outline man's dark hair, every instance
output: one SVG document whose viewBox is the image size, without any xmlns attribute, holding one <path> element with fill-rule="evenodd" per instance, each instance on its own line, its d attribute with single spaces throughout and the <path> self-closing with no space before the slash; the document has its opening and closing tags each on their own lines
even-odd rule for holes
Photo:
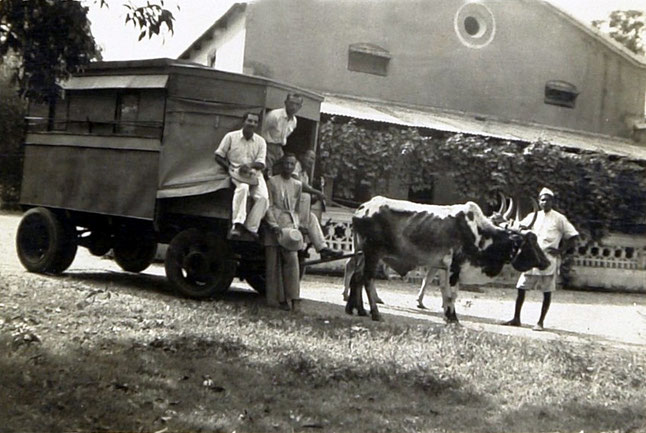
<svg viewBox="0 0 646 433">
<path fill-rule="evenodd" d="M 299 99 L 302 101 L 304 98 L 302 94 L 298 93 L 288 93 L 285 101 L 287 101 L 291 99 Z"/>
<path fill-rule="evenodd" d="M 289 157 L 293 157 L 293 158 L 297 159 L 295 154 L 291 152 L 286 152 L 281 158 L 280 160 L 281 162 Z"/>
<path fill-rule="evenodd" d="M 248 111 L 249 112 L 245 112 L 242 118 L 244 122 L 248 117 L 249 115 L 253 115 L 258 117 L 259 120 L 260 118 L 260 114 L 256 112 Z"/>
</svg>

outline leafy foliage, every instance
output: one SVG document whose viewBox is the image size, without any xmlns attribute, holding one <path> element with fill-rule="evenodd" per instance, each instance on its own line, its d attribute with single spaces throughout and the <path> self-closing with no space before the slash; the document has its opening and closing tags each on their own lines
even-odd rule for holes
<svg viewBox="0 0 646 433">
<path fill-rule="evenodd" d="M 90 23 L 87 16 L 88 10 L 80 1 L 64 0 L 57 1 L 47 0 L 1 0 L 0 5 L 0 56 L 4 57 L 9 53 L 15 53 L 21 60 L 15 70 L 14 79 L 18 82 L 21 95 L 34 100 L 48 102 L 53 100 L 56 91 L 55 82 L 68 76 L 80 67 L 95 59 L 100 59 L 100 52 L 96 45 L 90 29 Z M 139 39 L 159 34 L 164 24 L 171 33 L 174 19 L 172 12 L 164 7 L 164 0 L 149 1 L 143 6 L 137 6 L 129 1 L 123 5 L 127 10 L 126 23 L 131 22 L 142 30 Z M 107 0 L 95 0 L 102 7 L 108 6 Z"/>
<path fill-rule="evenodd" d="M 164 7 L 164 0 L 159 0 L 159 4 L 152 3 L 148 0 L 145 6 L 137 6 L 130 2 L 124 4 L 127 10 L 125 22 L 130 23 L 141 29 L 139 40 L 143 39 L 147 34 L 149 39 L 154 35 L 159 35 L 162 27 L 164 24 L 170 33 L 173 33 L 173 22 L 174 18 L 172 12 Z M 101 0 L 101 4 L 104 5 L 106 0 Z"/>
<path fill-rule="evenodd" d="M 78 67 L 87 63 L 99 54 L 91 34 L 86 8 L 76 1 L 20 0 L 3 0 L 0 4 L 0 55 L 4 56 L 11 52 L 18 54 L 21 59 L 16 75 L 21 94 L 30 98 L 48 101 L 54 97 L 56 79 L 63 78 Z"/>
<path fill-rule="evenodd" d="M 603 30 L 606 25 L 610 36 L 634 53 L 642 55 L 646 53 L 644 43 L 646 36 L 646 12 L 638 10 L 616 10 L 610 13 L 609 20 L 596 20 L 592 22 L 593 26 Z"/>
<path fill-rule="evenodd" d="M 3 78 L 0 82 L 0 124 L 0 167 L 0 201 L 3 205 L 16 203 L 18 201 L 22 171 L 23 147 L 23 120 L 25 113 L 24 102 L 19 98 L 16 88 Z"/>
<path fill-rule="evenodd" d="M 431 185 L 435 176 L 448 176 L 453 180 L 462 196 L 495 208 L 499 192 L 515 197 L 534 197 L 544 185 L 556 192 L 556 208 L 565 213 L 580 231 L 596 241 L 610 230 L 631 233 L 641 230 L 646 209 L 646 196 L 642 193 L 646 188 L 645 168 L 642 164 L 622 158 L 595 153 L 583 153 L 542 142 L 531 143 L 460 134 L 434 132 L 431 136 L 419 129 L 391 126 L 384 126 L 371 129 L 352 120 L 342 121 L 333 118 L 322 125 L 320 139 L 321 155 L 320 162 L 323 175 L 336 178 L 338 193 L 345 198 L 355 195 L 359 179 L 369 182 L 374 194 L 386 194 L 388 182 L 398 176 L 404 186 L 414 190 L 423 189 Z"/>
</svg>

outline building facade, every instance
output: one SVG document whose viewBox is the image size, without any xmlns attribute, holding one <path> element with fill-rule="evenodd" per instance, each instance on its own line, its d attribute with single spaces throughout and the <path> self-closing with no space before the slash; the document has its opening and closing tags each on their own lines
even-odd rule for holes
<svg viewBox="0 0 646 433">
<path fill-rule="evenodd" d="M 637 136 L 635 126 L 643 123 L 646 86 L 646 64 L 621 46 L 546 2 L 539 0 L 487 0 L 474 2 L 433 0 L 260 0 L 247 4 L 237 4 L 186 51 L 181 57 L 222 69 L 270 77 L 329 94 L 371 98 L 383 101 L 458 112 L 493 119 L 534 124 L 630 139 Z"/>
<path fill-rule="evenodd" d="M 181 58 L 229 71 L 264 76 L 323 93 L 322 120 L 336 116 L 379 124 L 392 124 L 445 132 L 458 132 L 528 142 L 543 140 L 565 147 L 609 153 L 646 162 L 646 59 L 636 56 L 611 39 L 545 1 L 539 0 L 261 0 L 236 4 L 182 53 Z M 614 240 L 595 246 L 580 246 L 576 265 L 580 276 L 577 285 L 611 287 L 628 268 L 635 274 L 622 287 L 643 292 L 646 272 L 646 239 L 642 238 L 634 245 Z M 349 220 L 340 213 L 328 222 L 328 239 L 336 248 L 351 249 Z M 454 193 L 450 179 L 437 178 L 431 202 L 447 203 L 462 199 Z M 392 178 L 390 196 L 407 199 L 408 190 Z M 606 248 L 612 249 L 615 255 L 603 255 Z"/>
</svg>

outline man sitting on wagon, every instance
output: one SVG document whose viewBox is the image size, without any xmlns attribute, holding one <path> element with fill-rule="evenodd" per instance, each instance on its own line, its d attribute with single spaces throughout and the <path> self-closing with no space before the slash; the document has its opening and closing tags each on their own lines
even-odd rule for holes
<svg viewBox="0 0 646 433">
<path fill-rule="evenodd" d="M 262 172 L 265 167 L 266 149 L 266 142 L 261 136 L 254 133 L 259 123 L 259 114 L 249 112 L 244 115 L 244 123 L 242 129 L 227 133 L 223 138 L 215 153 L 215 161 L 227 170 L 235 187 L 232 203 L 232 228 L 230 233 L 232 237 L 241 237 L 246 230 L 253 238 L 257 240 L 260 223 L 268 208 L 269 198 L 267 187 Z M 249 195 L 253 200 L 253 206 L 247 215 L 247 202 Z"/>
<path fill-rule="evenodd" d="M 303 193 L 301 199 L 299 207 L 299 212 L 301 224 L 301 229 L 306 232 L 315 249 L 320 255 L 322 259 L 334 258 L 338 258 L 342 256 L 344 252 L 333 250 L 329 248 L 326 241 L 317 216 L 311 210 L 312 196 L 317 197 L 323 204 L 325 201 L 325 197 L 323 193 L 311 186 L 308 173 L 311 169 L 314 163 L 316 156 L 315 152 L 310 149 L 302 153 L 299 157 L 294 170 L 293 177 L 301 181 Z"/>
</svg>

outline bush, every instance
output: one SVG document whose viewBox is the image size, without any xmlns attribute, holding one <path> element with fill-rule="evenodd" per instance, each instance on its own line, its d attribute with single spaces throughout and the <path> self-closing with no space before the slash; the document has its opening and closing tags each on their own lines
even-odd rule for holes
<svg viewBox="0 0 646 433">
<path fill-rule="evenodd" d="M 567 149 L 540 141 L 531 143 L 455 133 L 448 133 L 388 125 L 372 126 L 351 120 L 347 121 L 333 118 L 322 124 L 320 136 L 322 175 L 336 177 L 341 195 L 349 197 L 356 193 L 357 178 L 369 182 L 374 194 L 384 194 L 389 177 L 396 176 L 413 191 L 430 186 L 437 174 L 451 178 L 461 195 L 476 200 L 492 209 L 496 207 L 499 191 L 511 197 L 535 197 L 543 185 L 556 192 L 555 207 L 565 215 L 587 239 L 600 240 L 609 230 L 632 234 L 643 232 L 646 209 L 646 170 L 643 162 L 605 154 Z"/>
<path fill-rule="evenodd" d="M 18 96 L 17 89 L 6 80 L 0 80 L 0 206 L 5 207 L 15 206 L 19 199 L 24 150 L 23 146 L 24 138 L 24 130 L 25 102 Z"/>
</svg>

